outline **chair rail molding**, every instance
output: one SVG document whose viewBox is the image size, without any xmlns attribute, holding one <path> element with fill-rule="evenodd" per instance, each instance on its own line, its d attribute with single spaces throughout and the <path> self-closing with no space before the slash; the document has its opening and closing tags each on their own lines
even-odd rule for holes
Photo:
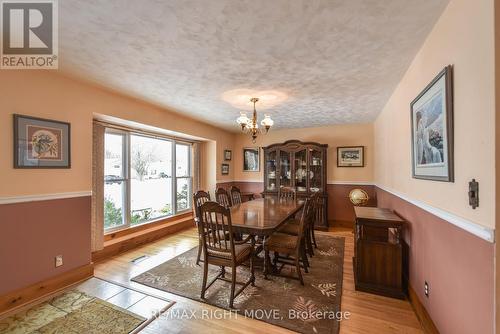
<svg viewBox="0 0 500 334">
<path fill-rule="evenodd" d="M 327 180 L 327 184 L 330 185 L 350 185 L 369 186 L 373 186 L 374 184 L 374 182 L 370 181 L 353 181 L 345 180 L 347 181 L 341 180 Z"/>
<path fill-rule="evenodd" d="M 88 190 L 90 191 L 69 192 L 44 194 L 28 195 L 12 196 L 0 197 L 0 205 L 5 204 L 21 203 L 26 202 L 41 201 L 50 200 L 71 198 L 80 197 L 92 196 L 92 191 Z"/>
<path fill-rule="evenodd" d="M 410 198 L 406 195 L 394 190 L 379 184 L 375 184 L 376 187 L 400 198 L 454 225 L 482 239 L 492 243 L 495 243 L 495 229 L 485 226 L 479 224 L 441 209 L 428 204 L 421 201 Z"/>
</svg>

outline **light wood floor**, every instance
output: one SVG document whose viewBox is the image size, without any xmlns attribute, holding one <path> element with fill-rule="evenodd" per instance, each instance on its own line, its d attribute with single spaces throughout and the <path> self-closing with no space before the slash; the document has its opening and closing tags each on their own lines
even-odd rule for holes
<svg viewBox="0 0 500 334">
<path fill-rule="evenodd" d="M 131 278 L 160 264 L 198 245 L 196 230 L 194 228 L 176 234 L 96 264 L 95 269 L 95 276 L 99 278 L 125 286 L 149 295 L 167 299 L 174 302 L 173 306 L 165 312 L 163 316 L 154 321 L 145 328 L 141 333 L 271 333 L 291 333 L 291 331 L 256 320 L 239 316 L 227 316 L 223 319 L 216 319 L 199 316 L 220 309 L 182 297 L 138 284 L 130 281 Z M 351 313 L 349 320 L 342 320 L 340 327 L 340 334 L 355 333 L 381 333 L 385 334 L 396 333 L 423 333 L 421 327 L 411 306 L 408 301 L 403 301 L 355 291 L 354 286 L 352 265 L 353 247 L 353 235 L 349 230 L 333 229 L 327 234 L 346 237 L 345 247 L 344 270 L 342 300 L 341 308 L 343 312 L 347 311 Z M 168 316 L 186 309 L 183 319 Z M 187 319 L 191 312 L 197 312 L 197 318 Z M 140 261 L 130 262 L 143 255 L 148 256 Z"/>
</svg>

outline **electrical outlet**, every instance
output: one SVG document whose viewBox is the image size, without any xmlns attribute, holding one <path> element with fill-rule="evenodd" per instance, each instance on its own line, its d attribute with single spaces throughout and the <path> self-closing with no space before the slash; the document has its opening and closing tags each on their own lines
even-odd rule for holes
<svg viewBox="0 0 500 334">
<path fill-rule="evenodd" d="M 424 293 L 426 297 L 429 297 L 429 285 L 427 281 L 425 281 L 424 284 Z"/>
<path fill-rule="evenodd" d="M 59 267 L 63 265 L 63 256 L 61 255 L 59 255 L 55 257 L 55 267 Z"/>
</svg>

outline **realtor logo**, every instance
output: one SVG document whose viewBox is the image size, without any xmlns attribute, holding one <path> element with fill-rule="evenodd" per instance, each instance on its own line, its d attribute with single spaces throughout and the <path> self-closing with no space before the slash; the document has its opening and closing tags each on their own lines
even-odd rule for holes
<svg viewBox="0 0 500 334">
<path fill-rule="evenodd" d="M 1 26 L 2 30 L 1 34 L 2 40 L 0 68 L 5 69 L 57 69 L 58 65 L 57 2 L 54 0 L 14 1 L 16 0 L 3 0 L 1 3 Z"/>
</svg>

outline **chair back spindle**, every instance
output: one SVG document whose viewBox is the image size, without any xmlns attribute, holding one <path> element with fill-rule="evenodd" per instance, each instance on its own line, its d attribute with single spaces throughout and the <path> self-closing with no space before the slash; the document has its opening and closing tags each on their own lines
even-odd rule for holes
<svg viewBox="0 0 500 334">
<path fill-rule="evenodd" d="M 294 188 L 292 187 L 280 187 L 278 195 L 279 199 L 294 200 L 296 200 L 296 192 Z"/>
<path fill-rule="evenodd" d="M 230 190 L 230 192 L 232 204 L 233 205 L 241 204 L 242 203 L 241 192 L 239 188 L 235 186 L 232 186 Z"/>
<path fill-rule="evenodd" d="M 231 200 L 226 189 L 219 187 L 216 191 L 216 200 L 218 203 L 226 208 L 228 208 L 232 206 Z"/>
<path fill-rule="evenodd" d="M 234 244 L 231 220 L 230 210 L 218 203 L 210 201 L 203 204 L 200 209 L 201 214 L 200 225 L 202 233 L 202 238 L 203 248 L 208 254 L 227 253 L 231 254 L 231 257 L 234 257 Z"/>
<path fill-rule="evenodd" d="M 195 215 L 198 219 L 201 215 L 199 210 L 200 210 L 201 205 L 211 200 L 209 191 L 208 193 L 202 190 L 198 190 L 193 196 L 193 200 L 195 212 Z"/>
</svg>

